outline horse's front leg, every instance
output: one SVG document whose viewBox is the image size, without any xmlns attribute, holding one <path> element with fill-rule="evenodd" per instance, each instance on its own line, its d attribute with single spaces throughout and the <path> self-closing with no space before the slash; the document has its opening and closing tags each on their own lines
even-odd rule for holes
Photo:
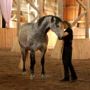
<svg viewBox="0 0 90 90">
<path fill-rule="evenodd" d="M 30 77 L 31 80 L 34 79 L 34 72 L 35 60 L 35 51 L 31 50 L 30 55 L 31 62 L 29 63 L 31 64 L 30 69 L 31 74 Z"/>
<path fill-rule="evenodd" d="M 25 63 L 27 54 L 27 50 L 26 52 L 25 48 L 21 48 L 22 59 L 23 63 L 23 75 L 27 74 L 26 73 Z"/>
<path fill-rule="evenodd" d="M 42 70 L 41 75 L 41 79 L 45 79 L 45 70 L 44 66 L 45 62 L 45 55 L 46 51 L 47 50 L 41 52 L 41 62 Z"/>
</svg>

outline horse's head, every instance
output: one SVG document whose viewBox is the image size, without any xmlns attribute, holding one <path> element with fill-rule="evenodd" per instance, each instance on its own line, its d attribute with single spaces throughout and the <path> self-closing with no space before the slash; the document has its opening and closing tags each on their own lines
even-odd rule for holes
<svg viewBox="0 0 90 90">
<path fill-rule="evenodd" d="M 47 33 L 50 28 L 53 32 L 55 32 L 59 39 L 60 37 L 61 39 L 63 30 L 61 30 L 61 27 L 62 21 L 59 17 L 51 15 L 46 15 L 48 16 L 44 16 L 39 19 L 37 23 L 38 23 L 39 29 L 39 30 L 43 30 L 41 31 L 45 32 L 45 35 Z"/>
<path fill-rule="evenodd" d="M 49 26 L 52 31 L 55 32 L 59 39 L 61 38 L 63 34 L 63 30 L 60 29 L 62 29 L 61 24 L 62 26 L 62 21 L 59 17 L 55 16 L 51 16 L 49 19 Z"/>
</svg>

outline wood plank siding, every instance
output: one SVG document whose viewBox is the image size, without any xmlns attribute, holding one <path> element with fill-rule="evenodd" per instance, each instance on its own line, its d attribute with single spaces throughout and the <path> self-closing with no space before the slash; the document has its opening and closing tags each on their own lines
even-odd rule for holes
<svg viewBox="0 0 90 90">
<path fill-rule="evenodd" d="M 2 28 L 0 30 L 0 49 L 11 49 L 12 46 L 17 34 L 17 30 L 16 29 L 12 29 Z"/>
</svg>

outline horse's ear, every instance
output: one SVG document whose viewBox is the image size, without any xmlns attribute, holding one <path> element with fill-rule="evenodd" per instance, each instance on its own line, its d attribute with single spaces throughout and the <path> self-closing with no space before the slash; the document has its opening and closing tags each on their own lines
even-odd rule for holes
<svg viewBox="0 0 90 90">
<path fill-rule="evenodd" d="M 52 23 L 56 21 L 55 17 L 51 16 L 53 17 L 50 17 L 49 21 Z"/>
<path fill-rule="evenodd" d="M 51 22 L 56 22 L 56 18 L 54 17 L 52 17 L 51 20 Z"/>
</svg>

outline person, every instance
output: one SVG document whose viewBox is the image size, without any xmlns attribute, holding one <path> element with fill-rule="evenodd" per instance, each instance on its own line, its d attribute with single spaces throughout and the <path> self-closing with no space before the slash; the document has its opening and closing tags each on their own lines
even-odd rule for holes
<svg viewBox="0 0 90 90">
<path fill-rule="evenodd" d="M 2 28 L 5 28 L 6 26 L 6 22 L 3 16 L 2 17 Z"/>
<path fill-rule="evenodd" d="M 64 78 L 60 81 L 69 81 L 71 76 L 71 80 L 75 81 L 76 79 L 77 81 L 77 76 L 73 66 L 72 63 L 72 44 L 73 36 L 73 32 L 71 28 L 71 24 L 69 22 L 65 21 L 63 21 L 63 27 L 65 30 L 62 37 L 63 43 L 63 47 L 62 58 L 64 69 Z"/>
</svg>

